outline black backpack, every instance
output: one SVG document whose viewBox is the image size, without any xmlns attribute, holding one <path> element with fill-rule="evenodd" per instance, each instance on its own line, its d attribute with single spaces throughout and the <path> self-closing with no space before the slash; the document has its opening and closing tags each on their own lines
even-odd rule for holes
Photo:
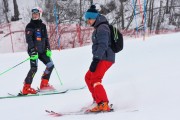
<svg viewBox="0 0 180 120">
<path fill-rule="evenodd" d="M 111 38 L 111 45 L 110 46 L 114 53 L 117 53 L 123 49 L 123 36 L 117 28 L 112 25 L 111 24 L 110 26 L 108 22 L 104 22 L 100 23 L 98 26 L 97 24 L 97 28 L 102 24 L 107 24 L 109 26 L 110 30 Z"/>
</svg>

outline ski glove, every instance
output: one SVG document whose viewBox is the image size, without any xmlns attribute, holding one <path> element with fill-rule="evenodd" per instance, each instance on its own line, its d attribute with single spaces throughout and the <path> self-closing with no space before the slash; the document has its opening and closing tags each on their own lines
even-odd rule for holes
<svg viewBox="0 0 180 120">
<path fill-rule="evenodd" d="M 38 53 L 37 52 L 34 48 L 30 50 L 30 59 L 33 60 L 37 60 L 38 58 Z"/>
<path fill-rule="evenodd" d="M 92 72 L 95 72 L 98 64 L 100 60 L 96 58 L 93 58 L 93 62 L 92 60 L 89 70 Z"/>
<path fill-rule="evenodd" d="M 52 55 L 52 54 L 51 50 L 47 49 L 46 52 L 46 57 L 47 55 L 50 59 Z"/>
</svg>

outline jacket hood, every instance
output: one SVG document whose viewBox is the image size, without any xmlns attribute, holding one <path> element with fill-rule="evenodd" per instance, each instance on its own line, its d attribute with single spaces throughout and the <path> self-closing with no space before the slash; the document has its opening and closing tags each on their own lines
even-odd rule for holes
<svg viewBox="0 0 180 120">
<path fill-rule="evenodd" d="M 99 16 L 96 18 L 95 24 L 94 22 L 93 27 L 97 28 L 96 27 L 103 22 L 108 22 L 105 16 L 101 15 L 97 15 Z"/>
</svg>

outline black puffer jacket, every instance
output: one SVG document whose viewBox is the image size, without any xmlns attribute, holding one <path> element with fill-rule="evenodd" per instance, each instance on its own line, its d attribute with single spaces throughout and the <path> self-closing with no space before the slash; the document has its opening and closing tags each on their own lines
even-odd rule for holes
<svg viewBox="0 0 180 120">
<path fill-rule="evenodd" d="M 107 22 L 107 20 L 103 15 L 99 15 L 96 19 L 96 20 L 93 26 L 95 29 L 92 35 L 92 41 L 93 43 L 92 48 L 93 58 L 96 58 L 101 60 L 105 60 L 113 62 L 115 62 L 115 54 L 112 50 L 110 46 L 110 30 L 107 24 L 103 24 L 100 23 L 106 22 Z M 97 27 L 98 25 L 99 25 L 99 27 Z M 100 24 L 102 25 L 100 25 L 98 24 Z"/>
<path fill-rule="evenodd" d="M 47 31 L 46 26 L 43 22 L 42 24 L 42 20 L 32 20 L 32 18 L 29 24 L 28 23 L 25 30 L 26 40 L 26 41 L 28 45 L 28 54 L 30 50 L 34 48 L 35 48 L 35 51 L 36 49 L 38 53 L 42 53 L 46 51 L 47 48 L 50 49 L 50 45 L 48 39 Z"/>
</svg>

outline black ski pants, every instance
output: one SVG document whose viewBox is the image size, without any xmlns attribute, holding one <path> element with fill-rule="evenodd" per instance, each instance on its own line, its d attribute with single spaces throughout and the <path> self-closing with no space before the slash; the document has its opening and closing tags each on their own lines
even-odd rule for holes
<svg viewBox="0 0 180 120">
<path fill-rule="evenodd" d="M 46 68 L 42 76 L 42 80 L 43 79 L 49 80 L 50 78 L 50 76 L 53 70 L 54 66 L 54 65 L 51 59 L 47 56 L 46 57 L 46 53 L 38 53 L 39 58 L 36 60 L 30 60 L 30 65 L 31 67 L 28 73 L 26 78 L 25 79 L 25 83 L 27 84 L 31 84 L 36 73 L 38 68 L 38 59 L 43 62 L 46 66 Z"/>
</svg>

